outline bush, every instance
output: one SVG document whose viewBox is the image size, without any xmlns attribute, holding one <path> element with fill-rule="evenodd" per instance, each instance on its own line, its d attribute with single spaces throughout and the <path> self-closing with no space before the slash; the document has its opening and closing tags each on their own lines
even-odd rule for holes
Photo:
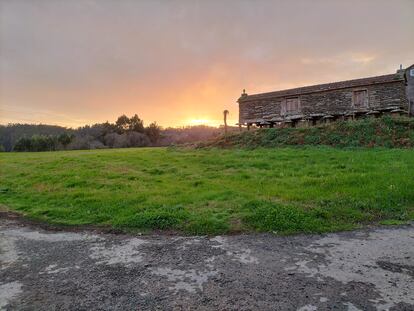
<svg viewBox="0 0 414 311">
<path fill-rule="evenodd" d="M 122 135 L 126 135 L 127 147 L 144 147 L 149 145 L 150 144 L 150 140 L 148 136 L 144 134 L 136 132 L 131 132 Z"/>
<path fill-rule="evenodd" d="M 93 137 L 89 135 L 84 135 L 86 136 L 76 136 L 72 141 L 67 147 L 67 149 L 74 150 L 91 149 L 92 142 L 95 140 L 94 137 Z"/>
<path fill-rule="evenodd" d="M 121 134 L 113 133 L 108 134 L 104 137 L 104 141 L 107 146 L 111 148 L 115 148 L 138 147 L 144 147 L 149 145 L 150 141 L 148 137 L 144 134 L 136 132 L 130 132 Z"/>
</svg>

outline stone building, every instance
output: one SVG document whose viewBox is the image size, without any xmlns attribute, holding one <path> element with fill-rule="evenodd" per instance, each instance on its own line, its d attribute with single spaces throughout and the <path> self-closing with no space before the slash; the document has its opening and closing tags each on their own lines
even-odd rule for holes
<svg viewBox="0 0 414 311">
<path fill-rule="evenodd" d="M 316 85 L 259 94 L 249 95 L 244 92 L 238 100 L 239 106 L 239 124 L 249 127 L 253 125 L 262 127 L 287 126 L 306 126 L 329 122 L 339 119 L 352 119 L 367 116 L 379 116 L 383 114 L 391 114 L 395 115 L 406 114 L 413 116 L 414 112 L 414 64 L 406 69 L 401 68 L 394 74 Z"/>
</svg>

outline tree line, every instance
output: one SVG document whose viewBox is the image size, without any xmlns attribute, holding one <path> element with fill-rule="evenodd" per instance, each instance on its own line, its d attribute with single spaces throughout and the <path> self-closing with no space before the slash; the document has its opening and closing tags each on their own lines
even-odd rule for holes
<svg viewBox="0 0 414 311">
<path fill-rule="evenodd" d="M 125 115 L 119 116 L 115 123 L 106 122 L 83 126 L 76 129 L 68 129 L 63 127 L 43 125 L 11 124 L 4 126 L 0 126 L 0 150 L 7 151 L 48 151 L 63 150 L 86 149 L 113 148 L 140 147 L 156 145 L 160 137 L 161 128 L 154 122 L 144 127 L 144 122 L 136 114 L 130 118 Z"/>
<path fill-rule="evenodd" d="M 16 124 L 0 125 L 0 151 L 45 151 L 90 149 L 113 148 L 143 147 L 148 146 L 167 146 L 178 144 L 192 143 L 211 139 L 218 136 L 223 132 L 223 128 L 212 127 L 201 125 L 176 128 L 169 127 L 163 129 L 154 122 L 146 126 L 144 125 L 144 121 L 135 114 L 132 118 L 125 115 L 119 116 L 114 123 L 109 122 L 99 123 L 92 125 L 88 125 L 75 129 L 52 125 L 38 124 Z"/>
<path fill-rule="evenodd" d="M 66 149 L 67 145 L 71 142 L 74 136 L 64 133 L 57 136 L 49 135 L 34 135 L 30 138 L 26 137 L 22 137 L 18 139 L 13 148 L 13 151 L 53 151 L 62 149 Z"/>
</svg>

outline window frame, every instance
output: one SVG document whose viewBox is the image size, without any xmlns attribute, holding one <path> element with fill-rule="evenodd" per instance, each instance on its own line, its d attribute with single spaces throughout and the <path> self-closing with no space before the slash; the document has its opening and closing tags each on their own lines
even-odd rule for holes
<svg viewBox="0 0 414 311">
<path fill-rule="evenodd" d="M 293 97 L 288 97 L 283 100 L 281 110 L 281 114 L 284 115 L 297 112 L 300 112 L 301 108 L 300 98 L 299 96 L 295 96 Z M 288 100 L 292 100 L 293 99 L 297 99 L 297 105 L 296 109 L 290 110 L 288 110 Z"/>
<path fill-rule="evenodd" d="M 365 109 L 369 108 L 369 93 L 367 88 L 357 88 L 352 90 L 352 107 L 355 109 Z M 356 106 L 356 99 L 357 95 L 355 95 L 359 92 L 365 92 L 366 96 L 365 97 L 364 105 L 362 106 Z"/>
</svg>

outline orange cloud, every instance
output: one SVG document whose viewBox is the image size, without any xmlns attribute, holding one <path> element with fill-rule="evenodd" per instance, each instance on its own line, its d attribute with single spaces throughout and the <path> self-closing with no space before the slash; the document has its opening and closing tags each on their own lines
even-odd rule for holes
<svg viewBox="0 0 414 311">
<path fill-rule="evenodd" d="M 157 121 L 161 126 L 177 126 L 204 123 L 221 125 L 223 109 L 230 110 L 229 124 L 237 123 L 238 107 L 236 101 L 244 87 L 249 94 L 312 84 L 388 73 L 396 70 L 400 63 L 407 65 L 413 63 L 414 42 L 411 38 L 414 21 L 409 13 L 414 10 L 414 2 L 401 0 L 333 1 L 206 1 L 68 1 L 0 1 L 0 122 L 40 122 L 74 126 L 114 120 L 121 114 L 132 115 L 136 113 L 147 122 Z"/>
</svg>

